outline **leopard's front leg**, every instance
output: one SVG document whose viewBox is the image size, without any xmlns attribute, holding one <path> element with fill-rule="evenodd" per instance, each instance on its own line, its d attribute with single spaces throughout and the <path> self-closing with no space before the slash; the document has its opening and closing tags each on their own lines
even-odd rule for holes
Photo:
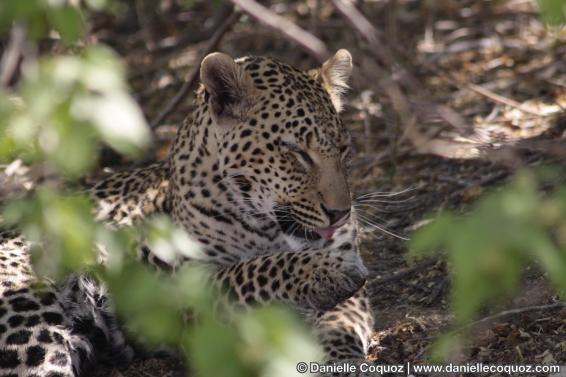
<svg viewBox="0 0 566 377">
<path fill-rule="evenodd" d="M 357 362 L 363 361 L 367 356 L 370 338 L 372 334 L 374 322 L 373 314 L 370 307 L 365 287 L 362 287 L 356 294 L 338 305 L 331 310 L 317 313 L 314 319 L 314 326 L 326 354 L 328 362 L 347 361 L 353 360 Z"/>
<path fill-rule="evenodd" d="M 356 293 L 330 310 L 311 313 L 309 316 L 326 355 L 326 362 L 341 364 L 348 362 L 358 366 L 366 360 L 370 339 L 373 331 L 374 319 L 365 287 L 361 287 Z M 357 233 L 353 221 L 340 230 L 332 242 L 325 246 L 358 255 Z M 367 376 L 367 373 L 358 371 L 354 373 L 338 374 L 329 373 L 321 376 L 360 377 Z"/>
<path fill-rule="evenodd" d="M 215 274 L 216 281 L 232 293 L 238 303 L 248 305 L 256 303 L 285 302 L 299 309 L 312 309 L 322 311 L 330 310 L 356 293 L 363 285 L 367 275 L 367 271 L 360 257 L 354 252 L 346 252 L 339 250 L 325 250 L 321 251 L 287 252 L 272 255 L 255 257 L 230 266 L 224 267 Z"/>
</svg>

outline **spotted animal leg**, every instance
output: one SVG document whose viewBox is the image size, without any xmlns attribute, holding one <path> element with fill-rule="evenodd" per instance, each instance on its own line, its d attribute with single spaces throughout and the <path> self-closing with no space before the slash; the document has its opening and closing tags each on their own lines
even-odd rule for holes
<svg viewBox="0 0 566 377">
<path fill-rule="evenodd" d="M 366 359 L 370 339 L 373 329 L 374 322 L 373 317 L 366 292 L 364 287 L 359 290 L 354 296 L 336 306 L 333 310 L 318 313 L 314 321 L 316 332 L 320 340 L 329 362 L 341 363 L 344 362 L 350 362 L 358 364 L 362 362 Z M 352 377 L 356 376 L 366 376 L 362 373 L 358 372 L 353 374 L 329 374 L 328 376 Z"/>
<path fill-rule="evenodd" d="M 84 338 L 73 333 L 71 324 L 61 304 L 61 297 L 55 289 L 48 286 L 40 290 L 35 290 L 27 287 L 16 289 L 9 289 L 2 291 L 2 304 L 0 312 L 5 318 L 8 309 L 12 312 L 5 323 L 0 326 L 2 337 L 0 344 L 0 375 L 21 377 L 36 376 L 65 377 L 74 377 L 78 375 L 80 360 L 82 356 L 87 357 L 91 350 L 90 345 Z"/>
<path fill-rule="evenodd" d="M 216 276 L 217 281 L 234 295 L 239 304 L 247 305 L 257 303 L 268 303 L 276 301 L 284 302 L 301 309 L 327 310 L 331 309 L 354 294 L 365 282 L 367 271 L 360 257 L 355 252 L 331 251 L 308 251 L 292 253 L 283 253 L 267 256 L 259 256 L 221 269 Z"/>
<path fill-rule="evenodd" d="M 365 359 L 367 352 L 369 341 L 373 327 L 373 316 L 370 309 L 368 299 L 364 288 L 362 288 L 355 295 L 338 305 L 333 309 L 328 311 L 319 313 L 315 321 L 315 325 L 317 333 L 320 338 L 325 351 L 330 360 L 336 360 Z"/>
</svg>

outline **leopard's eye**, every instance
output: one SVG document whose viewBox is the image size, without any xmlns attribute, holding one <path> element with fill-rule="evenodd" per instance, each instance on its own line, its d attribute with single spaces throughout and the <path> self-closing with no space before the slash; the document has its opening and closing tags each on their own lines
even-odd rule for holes
<svg viewBox="0 0 566 377">
<path fill-rule="evenodd" d="M 282 142 L 283 147 L 284 146 L 290 151 L 301 159 L 306 165 L 310 166 L 314 165 L 314 162 L 307 152 L 303 150 L 303 149 L 296 145 L 288 142 Z"/>
<path fill-rule="evenodd" d="M 296 153 L 310 166 L 312 166 L 314 163 L 312 159 L 307 152 L 306 152 L 302 150 L 299 150 L 294 153 Z"/>
</svg>

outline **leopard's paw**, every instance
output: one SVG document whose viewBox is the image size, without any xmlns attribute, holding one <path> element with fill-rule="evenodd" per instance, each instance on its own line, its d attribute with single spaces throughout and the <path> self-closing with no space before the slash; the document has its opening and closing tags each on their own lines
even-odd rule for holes
<svg viewBox="0 0 566 377">
<path fill-rule="evenodd" d="M 305 300 L 310 307 L 320 311 L 325 311 L 330 310 L 356 293 L 364 284 L 368 275 L 368 271 L 359 255 L 353 252 L 343 253 L 338 253 L 332 252 L 315 261 L 313 268 L 308 273 L 308 278 L 303 284 L 301 288 Z"/>
</svg>

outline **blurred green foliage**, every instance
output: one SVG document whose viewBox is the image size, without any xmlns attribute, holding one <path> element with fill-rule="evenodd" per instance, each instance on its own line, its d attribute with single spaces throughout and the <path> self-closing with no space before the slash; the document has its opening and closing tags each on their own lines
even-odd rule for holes
<svg viewBox="0 0 566 377">
<path fill-rule="evenodd" d="M 504 297 L 510 297 L 519 287 L 520 280 L 527 266 L 532 265 L 538 266 L 562 294 L 566 293 L 566 187 L 560 187 L 550 192 L 543 193 L 539 187 L 546 174 L 536 174 L 530 171 L 524 171 L 517 174 L 507 187 L 483 196 L 467 215 L 461 217 L 451 213 L 442 213 L 415 234 L 411 243 L 411 251 L 413 256 L 445 250 L 449 262 L 453 285 L 452 292 L 452 303 L 456 326 L 463 326 L 474 318 L 481 309 L 496 305 Z M 439 346 L 440 352 L 448 351 L 454 339 L 448 336 Z"/>
<path fill-rule="evenodd" d="M 40 274 L 48 276 L 59 276 L 94 262 L 95 256 L 93 245 L 95 238 L 96 226 L 93 218 L 91 205 L 88 199 L 82 196 L 73 196 L 60 193 L 44 188 L 38 188 L 32 197 L 9 202 L 4 206 L 2 214 L 6 223 L 12 225 L 16 225 L 22 229 L 29 240 L 38 245 L 34 254 L 36 267 Z"/>
<path fill-rule="evenodd" d="M 83 23 L 79 8 L 73 6 L 66 1 L 32 0 L 4 0 L 0 2 L 0 31 L 9 29 L 14 22 L 25 24 L 28 28 L 30 36 L 35 39 L 43 36 L 51 30 L 57 31 L 63 40 L 67 42 L 74 42 L 81 36 L 83 28 Z"/>
<path fill-rule="evenodd" d="M 537 0 L 542 17 L 549 25 L 558 26 L 562 25 L 563 26 L 566 21 L 566 0 Z"/>
<path fill-rule="evenodd" d="M 107 47 L 93 47 L 85 50 L 80 55 L 48 57 L 26 64 L 24 77 L 18 88 L 18 92 L 0 94 L 0 131 L 3 135 L 0 145 L 0 159 L 4 160 L 23 155 L 30 159 L 46 159 L 54 164 L 59 170 L 67 175 L 78 176 L 91 167 L 96 158 L 96 147 L 101 140 L 123 153 L 134 155 L 143 149 L 149 140 L 149 132 L 140 109 L 129 95 L 123 77 L 123 69 L 118 59 Z"/>
<path fill-rule="evenodd" d="M 279 376 L 284 377 L 295 375 L 295 365 L 299 360 L 320 360 L 321 353 L 303 323 L 286 309 L 273 306 L 220 318 L 213 308 L 216 294 L 210 287 L 210 272 L 202 266 L 179 267 L 172 275 L 157 272 L 138 262 L 135 255 L 140 244 L 144 243 L 162 259 L 173 264 L 181 257 L 202 258 L 198 246 L 166 217 L 154 217 L 134 227 L 113 228 L 95 221 L 93 203 L 86 195 L 39 185 L 28 197 L 3 203 L 2 221 L 21 230 L 32 243 L 35 269 L 39 275 L 62 280 L 75 270 L 92 274 L 107 285 L 118 313 L 125 320 L 127 328 L 150 344 L 168 344 L 181 349 L 198 375 L 225 377 Z M 150 132 L 140 109 L 128 92 L 124 69 L 118 57 L 109 48 L 100 45 L 84 48 L 81 43 L 88 15 L 87 9 L 116 9 L 116 2 L 105 0 L 87 0 L 83 9 L 64 0 L 1 0 L 0 5 L 0 32 L 8 33 L 14 24 L 27 30 L 26 49 L 44 35 L 57 38 L 76 53 L 41 57 L 25 56 L 21 78 L 15 87 L 0 88 L 0 161 L 9 162 L 18 157 L 28 163 L 49 165 L 72 186 L 77 186 L 77 179 L 94 167 L 99 147 L 104 143 L 131 157 L 136 157 L 148 143 Z M 189 312 L 194 321 L 188 326 L 184 318 Z"/>
</svg>

